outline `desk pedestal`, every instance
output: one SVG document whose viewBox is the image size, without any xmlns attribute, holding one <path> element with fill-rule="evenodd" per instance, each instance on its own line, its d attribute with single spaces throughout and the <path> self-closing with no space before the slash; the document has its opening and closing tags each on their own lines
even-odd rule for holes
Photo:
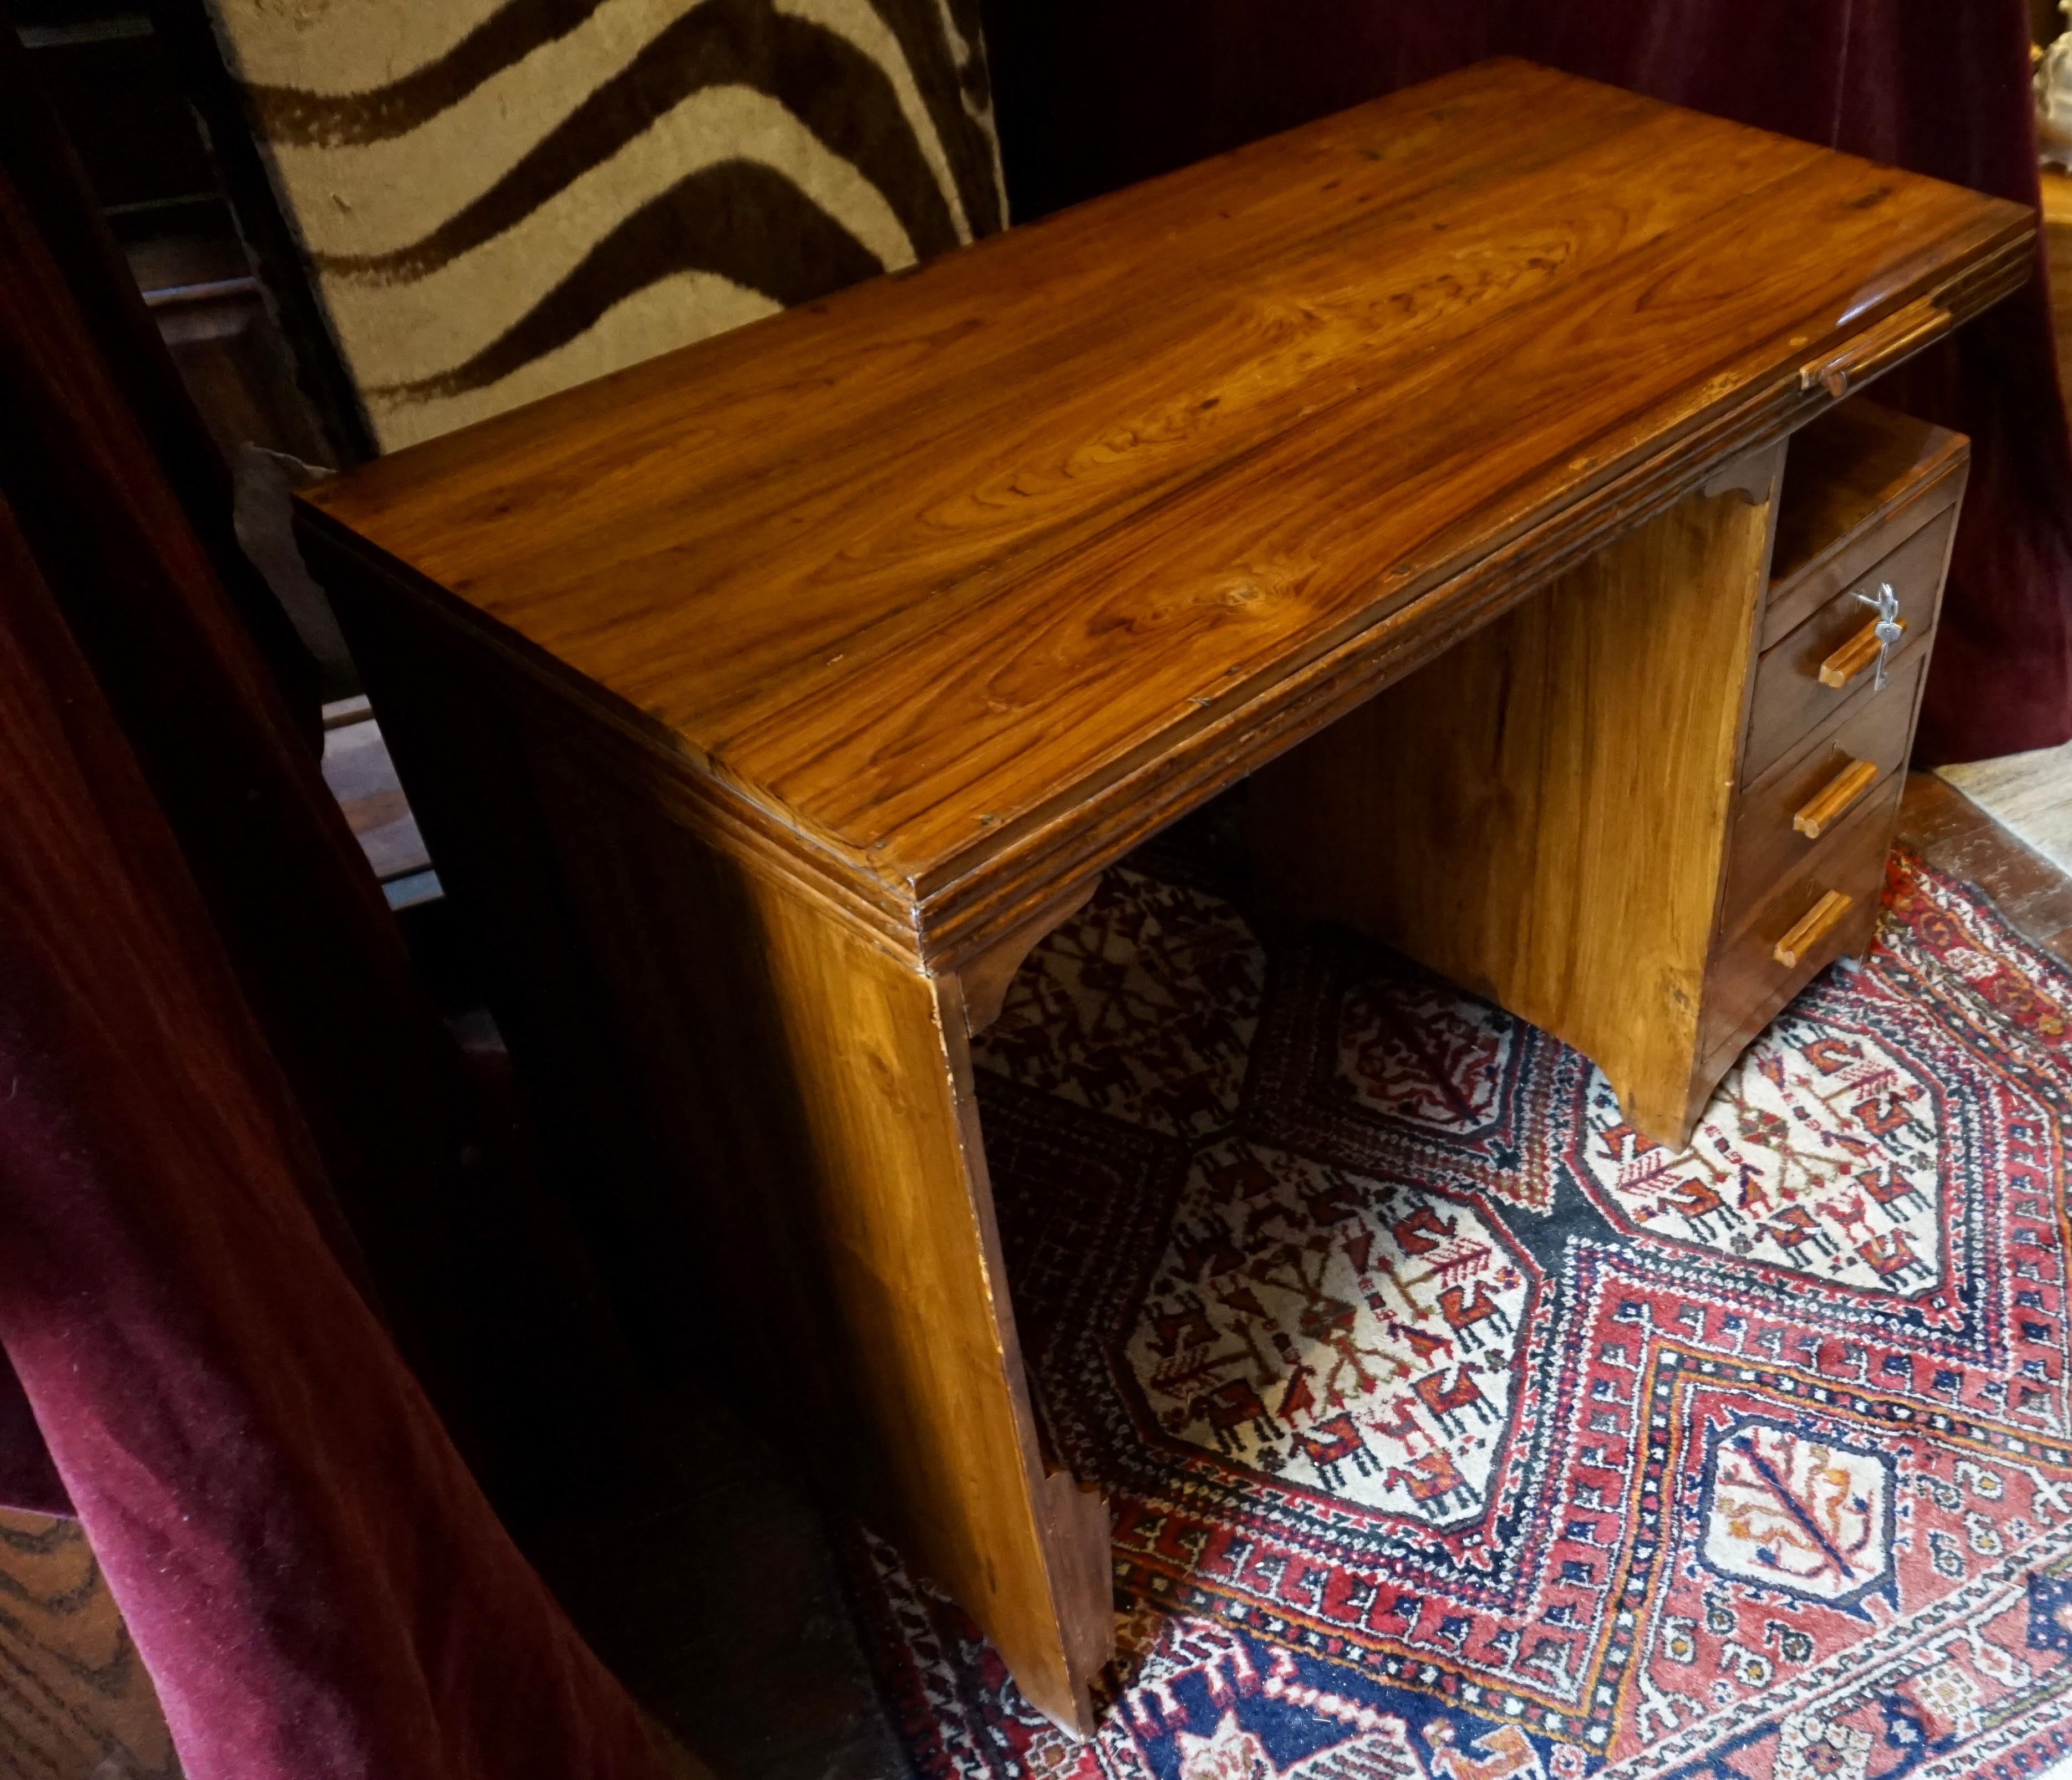
<svg viewBox="0 0 2072 1780">
<path fill-rule="evenodd" d="M 1740 492 L 1688 498 L 1262 772 L 1255 787 L 1256 856 L 1277 899 L 1303 915 L 1336 919 L 1375 937 L 1584 1050 L 1606 1071 L 1628 1120 L 1654 1138 L 1680 1145 L 1714 1083 L 1704 1078 L 1708 980 L 1758 627 L 1768 584 L 1774 487 L 1781 450 L 1756 502 Z"/>
</svg>

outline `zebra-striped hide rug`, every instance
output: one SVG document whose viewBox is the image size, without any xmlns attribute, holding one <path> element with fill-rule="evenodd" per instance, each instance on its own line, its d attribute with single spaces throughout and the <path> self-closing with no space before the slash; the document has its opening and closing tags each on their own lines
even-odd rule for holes
<svg viewBox="0 0 2072 1780">
<path fill-rule="evenodd" d="M 378 442 L 384 450 L 426 438 L 998 229 L 1005 211 L 976 0 L 210 0 L 226 62 L 244 85 L 259 142 Z"/>
</svg>

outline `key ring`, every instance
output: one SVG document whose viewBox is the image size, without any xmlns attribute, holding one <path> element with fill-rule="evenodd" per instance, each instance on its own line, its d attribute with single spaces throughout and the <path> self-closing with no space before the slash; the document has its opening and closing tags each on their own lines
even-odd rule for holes
<svg viewBox="0 0 2072 1780">
<path fill-rule="evenodd" d="M 1899 619 L 1899 598 L 1890 583 L 1881 583 L 1876 595 L 1859 592 L 1855 596 L 1860 602 L 1870 606 L 1879 614 L 1874 630 L 1879 645 L 1873 690 L 1874 693 L 1883 689 L 1887 680 L 1887 668 L 1890 649 L 1904 636 L 1904 627 Z"/>
</svg>

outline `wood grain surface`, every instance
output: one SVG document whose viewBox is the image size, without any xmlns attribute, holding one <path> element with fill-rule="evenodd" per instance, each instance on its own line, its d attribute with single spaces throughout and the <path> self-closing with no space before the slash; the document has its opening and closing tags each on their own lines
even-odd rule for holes
<svg viewBox="0 0 2072 1780">
<path fill-rule="evenodd" d="M 1253 796 L 1256 865 L 1285 904 L 1366 931 L 1585 1051 L 1614 1082 L 1626 1118 L 1654 1135 L 1686 1130 L 1754 637 L 1768 584 L 1773 501 L 1733 495 L 1688 499 L 1260 774 Z"/>
<path fill-rule="evenodd" d="M 1785 1004 L 1824 966 L 1844 952 L 1860 954 L 1869 943 L 1878 912 L 1882 874 L 1904 787 L 1903 779 L 1895 776 L 1815 845 L 1716 948 L 1704 1021 L 1701 1077 L 1708 1088 Z M 1817 943 L 1793 966 L 1781 964 L 1775 948 L 1827 896 L 1836 892 L 1852 899 L 1840 924 L 1825 929 Z"/>
<path fill-rule="evenodd" d="M 2053 328 L 2061 370 L 2061 384 L 2064 380 L 2062 368 L 2072 365 L 2072 175 L 2047 166 L 2041 170 L 2041 196 Z M 2072 396 L 2066 398 L 2067 421 L 2072 422 Z"/>
<path fill-rule="evenodd" d="M 1585 1051 L 1612 1079 L 1626 1118 L 1658 1141 L 1680 1148 L 1722 1071 L 1815 969 L 1864 939 L 1933 641 L 1947 551 L 1968 461 L 1967 442 L 1879 407 L 1853 401 L 1769 454 L 1767 483 L 1740 463 L 1729 493 L 1692 496 L 1261 772 L 1254 801 L 1259 870 L 1285 904 L 1367 931 Z M 1893 580 L 1914 623 L 1882 689 L 1867 670 L 1843 689 L 1819 684 L 1820 660 L 1868 615 L 1853 598 L 1864 573 Z M 1803 615 L 1783 638 L 1757 653 L 1778 603 Z M 1802 594 L 1809 584 L 1826 597 L 1809 615 Z"/>
<path fill-rule="evenodd" d="M 2022 208 L 1519 63 L 1493 62 L 1228 154 L 363 467 L 307 496 L 312 528 L 366 540 L 402 578 L 729 793 L 794 848 L 795 864 L 916 905 L 918 929 L 971 925 L 974 950 L 1175 812 L 1337 714 L 1305 669 L 1350 685 L 1376 656 L 1467 627 L 1832 399 L 1800 373 L 1843 357 L 1859 381 L 2026 277 L 2036 219 Z"/>
</svg>

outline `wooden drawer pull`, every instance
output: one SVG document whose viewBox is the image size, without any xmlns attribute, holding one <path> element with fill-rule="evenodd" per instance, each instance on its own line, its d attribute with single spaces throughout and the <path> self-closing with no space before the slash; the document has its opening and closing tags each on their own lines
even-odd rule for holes
<svg viewBox="0 0 2072 1780">
<path fill-rule="evenodd" d="M 1851 759 L 1825 787 L 1794 815 L 1794 829 L 1808 838 L 1817 838 L 1854 805 L 1877 779 L 1881 770 L 1874 762 Z"/>
<path fill-rule="evenodd" d="M 1831 890 L 1791 929 L 1775 946 L 1773 955 L 1775 962 L 1788 968 L 1794 967 L 1822 941 L 1852 905 L 1852 898 Z"/>
<path fill-rule="evenodd" d="M 1800 388 L 1807 392 L 1819 386 L 1836 401 L 1897 360 L 1939 337 L 1955 325 L 1954 313 L 1922 297 L 1861 334 L 1827 357 L 1803 364 L 1799 374 Z"/>
<path fill-rule="evenodd" d="M 1880 658 L 1882 640 L 1879 635 L 1880 620 L 1874 620 L 1822 661 L 1818 674 L 1822 684 L 1836 689 L 1843 688 Z M 1893 621 L 1902 632 L 1906 628 L 1904 619 Z"/>
</svg>

